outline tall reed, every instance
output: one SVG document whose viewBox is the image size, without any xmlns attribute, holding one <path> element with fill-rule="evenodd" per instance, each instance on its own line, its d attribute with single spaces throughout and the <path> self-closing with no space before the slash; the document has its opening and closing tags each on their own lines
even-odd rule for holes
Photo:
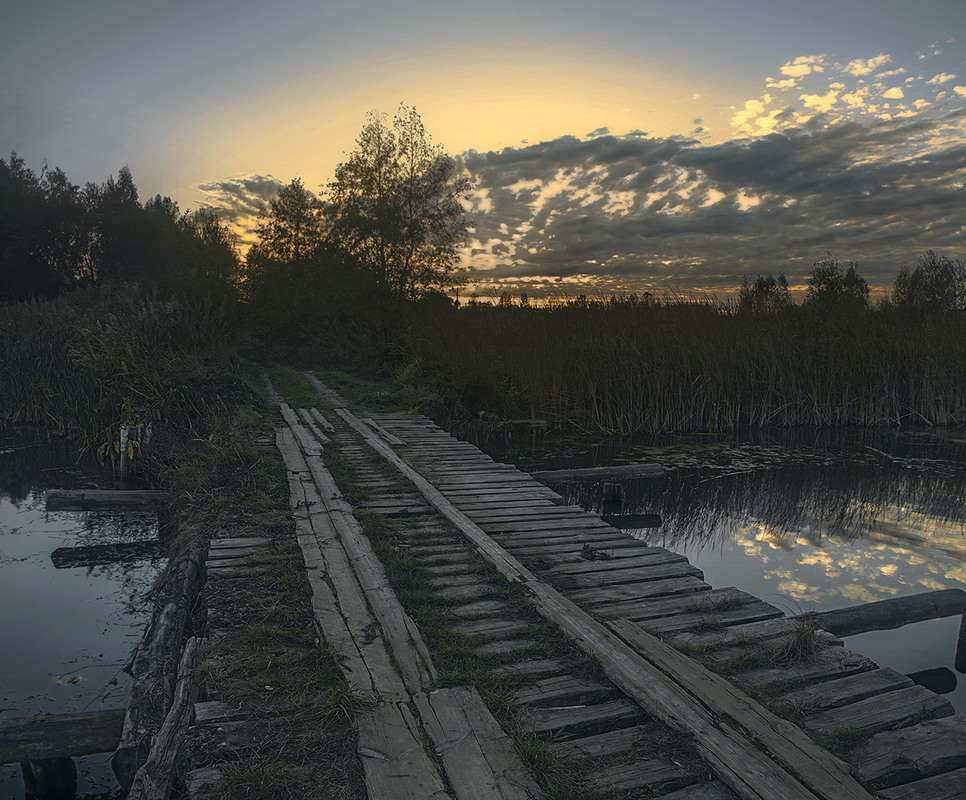
<svg viewBox="0 0 966 800">
<path fill-rule="evenodd" d="M 107 428 L 119 424 L 145 424 L 178 429 L 182 434 L 197 435 L 223 398 L 244 391 L 233 370 L 226 311 L 202 299 L 188 300 L 162 296 L 134 285 L 115 285 L 80 289 L 54 300 L 0 305 L 0 372 L 6 379 L 0 383 L 0 426 L 23 425 L 41 426 L 50 437 L 66 437 L 82 451 L 95 449 L 105 441 Z"/>
<path fill-rule="evenodd" d="M 921 320 L 884 307 L 849 316 L 795 306 L 770 315 L 746 315 L 723 303 L 674 298 L 640 300 L 635 298 L 541 308 L 476 306 L 424 315 L 413 324 L 407 342 L 408 369 L 432 383 L 454 415 L 493 413 L 504 417 L 539 416 L 605 432 L 722 430 L 745 426 L 853 425 L 874 426 L 966 424 L 966 317 L 955 314 Z"/>
</svg>

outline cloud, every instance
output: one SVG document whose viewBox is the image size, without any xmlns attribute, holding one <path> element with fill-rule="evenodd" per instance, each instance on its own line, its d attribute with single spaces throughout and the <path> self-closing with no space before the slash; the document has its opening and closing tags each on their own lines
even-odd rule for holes
<svg viewBox="0 0 966 800">
<path fill-rule="evenodd" d="M 927 81 L 928 84 L 933 85 L 939 85 L 954 79 L 958 76 L 950 73 L 939 73 Z"/>
<path fill-rule="evenodd" d="M 784 75 L 793 78 L 800 78 L 815 72 L 824 72 L 825 55 L 811 55 L 809 56 L 801 56 L 787 62 L 781 66 L 779 71 Z"/>
<path fill-rule="evenodd" d="M 219 210 L 227 220 L 237 223 L 259 215 L 267 207 L 268 203 L 283 185 L 281 181 L 270 175 L 253 174 L 199 185 L 197 188 L 207 194 L 211 205 Z"/>
<path fill-rule="evenodd" d="M 902 99 L 904 95 L 902 88 L 898 87 L 893 87 L 882 93 L 882 97 L 888 99 Z"/>
<path fill-rule="evenodd" d="M 474 215 L 475 252 L 465 258 L 477 291 L 604 293 L 617 290 L 652 291 L 675 286 L 711 291 L 732 290 L 736 274 L 785 271 L 791 283 L 802 283 L 814 263 L 830 251 L 842 260 L 856 258 L 863 275 L 874 285 L 890 285 L 899 267 L 931 247 L 961 256 L 966 142 L 947 138 L 948 131 L 961 130 L 966 110 L 943 116 L 830 124 L 819 116 L 807 124 L 757 137 L 713 144 L 678 137 L 658 138 L 606 135 L 589 140 L 571 137 L 496 152 L 464 154 L 462 164 L 491 203 L 489 212 Z M 743 124 L 756 125 L 766 111 L 752 103 Z"/>
<path fill-rule="evenodd" d="M 865 76 L 870 74 L 891 61 L 892 57 L 886 54 L 882 54 L 868 59 L 857 59 L 849 62 L 842 70 L 854 76 Z"/>
<path fill-rule="evenodd" d="M 943 51 L 940 47 L 941 42 L 937 42 L 930 45 L 926 50 L 922 51 L 918 54 L 918 59 L 923 60 L 941 55 Z"/>
<path fill-rule="evenodd" d="M 952 90 L 958 95 L 966 97 L 966 86 L 954 86 Z"/>
<path fill-rule="evenodd" d="M 836 105 L 839 93 L 837 90 L 831 89 L 824 95 L 810 94 L 802 94 L 799 99 L 801 99 L 806 107 L 812 108 L 821 113 L 829 111 Z"/>
</svg>

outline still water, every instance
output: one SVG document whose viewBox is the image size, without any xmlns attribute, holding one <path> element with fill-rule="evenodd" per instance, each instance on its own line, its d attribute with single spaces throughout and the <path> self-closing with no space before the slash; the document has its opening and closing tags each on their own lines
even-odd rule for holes
<svg viewBox="0 0 966 800">
<path fill-rule="evenodd" d="M 661 463 L 666 471 L 663 477 L 609 485 L 589 484 L 570 489 L 568 499 L 598 513 L 659 514 L 660 526 L 630 531 L 634 536 L 686 555 L 715 587 L 736 586 L 792 614 L 841 608 L 866 602 L 949 588 L 966 589 L 966 433 L 960 431 L 923 434 L 796 430 L 723 436 L 672 436 L 567 442 L 531 435 L 488 440 L 484 446 L 493 456 L 530 470 L 646 462 Z M 942 667 L 953 672 L 960 618 L 949 618 L 849 637 L 845 645 L 905 674 Z M 960 713 L 966 713 L 966 676 L 954 672 L 958 686 L 946 695 Z"/>
<path fill-rule="evenodd" d="M 152 610 L 145 597 L 161 565 L 156 558 L 121 564 L 83 563 L 83 551 L 61 549 L 142 541 L 157 537 L 157 515 L 45 511 L 45 488 L 95 487 L 104 478 L 76 470 L 71 454 L 32 444 L 8 443 L 0 446 L 0 712 L 4 719 L 47 713 L 62 713 L 113 708 L 124 705 L 131 682 L 123 670 L 140 640 Z M 104 792 L 115 786 L 107 755 L 78 758 L 78 794 Z M 19 765 L 0 765 L 0 800 L 20 800 L 24 795 Z"/>
</svg>

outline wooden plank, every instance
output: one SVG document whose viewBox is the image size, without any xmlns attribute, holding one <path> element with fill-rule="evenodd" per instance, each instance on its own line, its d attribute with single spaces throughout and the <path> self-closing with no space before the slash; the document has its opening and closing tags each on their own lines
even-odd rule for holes
<svg viewBox="0 0 966 800">
<path fill-rule="evenodd" d="M 427 695 L 420 693 L 413 696 L 419 715 L 443 763 L 443 767 L 458 800 L 536 800 L 544 796 L 536 782 L 519 757 L 512 742 L 492 716 L 475 689 L 457 687 L 437 690 Z"/>
<path fill-rule="evenodd" d="M 710 586 L 698 577 L 687 576 L 685 577 L 639 582 L 568 592 L 568 596 L 576 602 L 587 605 L 593 609 L 599 604 L 609 604 L 615 601 L 631 601 L 640 599 L 683 594 L 689 595 L 710 590 Z"/>
<path fill-rule="evenodd" d="M 393 446 L 405 446 L 406 442 L 402 440 L 384 428 L 377 422 L 370 417 L 362 419 L 364 423 L 370 426 L 373 430 L 384 438 L 386 442 Z"/>
<path fill-rule="evenodd" d="M 171 503 L 171 495 L 168 491 L 146 490 L 68 490 L 48 489 L 45 495 L 45 506 L 47 511 L 155 511 Z"/>
<path fill-rule="evenodd" d="M 691 786 L 661 796 L 655 800 L 733 800 L 733 796 L 726 786 L 721 781 L 712 781 Z"/>
<path fill-rule="evenodd" d="M 667 617 L 674 615 L 695 613 L 699 609 L 711 609 L 716 604 L 732 602 L 748 603 L 759 599 L 733 587 L 728 587 L 702 592 L 699 596 L 679 595 L 668 597 L 628 600 L 610 603 L 602 603 L 594 606 L 594 614 L 605 619 L 627 618 L 637 621 Z"/>
<path fill-rule="evenodd" d="M 653 633 L 665 634 L 709 624 L 726 626 L 785 616 L 782 611 L 767 603 L 756 598 L 736 609 L 716 610 L 677 614 L 658 619 L 649 618 L 640 621 L 641 625 Z M 627 616 L 632 619 L 636 619 L 637 615 L 632 613 Z"/>
<path fill-rule="evenodd" d="M 308 474 L 308 468 L 299 450 L 291 430 L 281 429 L 277 432 L 277 443 L 287 468 L 294 516 L 313 594 L 313 612 L 326 638 L 343 663 L 344 671 L 357 691 L 368 697 L 375 695 L 399 700 L 408 698 L 405 685 L 393 666 L 383 638 L 371 632 L 377 621 L 370 614 L 364 595 L 330 519 L 323 509 L 318 491 Z"/>
<path fill-rule="evenodd" d="M 672 789 L 692 783 L 700 777 L 702 771 L 655 758 L 637 760 L 600 769 L 587 775 L 587 779 L 597 791 L 618 792 L 627 792 L 639 789 L 653 789 L 657 787 Z"/>
<path fill-rule="evenodd" d="M 762 689 L 772 684 L 788 681 L 824 681 L 874 669 L 878 666 L 866 657 L 841 647 L 826 647 L 811 656 L 808 661 L 774 667 L 762 667 L 737 672 L 732 676 L 738 682 L 753 689 Z"/>
<path fill-rule="evenodd" d="M 357 712 L 353 720 L 358 732 L 357 751 L 361 758 L 366 786 L 369 800 L 448 800 L 449 796 L 445 790 L 443 780 L 425 750 L 415 720 L 404 704 L 380 703 Z"/>
<path fill-rule="evenodd" d="M 548 749 L 558 758 L 567 759 L 578 757 L 599 758 L 617 755 L 639 747 L 641 740 L 649 734 L 649 727 L 645 725 L 636 725 L 631 727 L 613 729 L 605 732 L 563 742 L 553 742 L 548 745 Z"/>
<path fill-rule="evenodd" d="M 308 451 L 305 459 L 313 479 L 319 490 L 319 499 L 328 516 L 364 592 L 372 612 L 378 621 L 409 692 L 413 693 L 435 681 L 437 674 L 428 650 L 416 626 L 403 609 L 389 582 L 381 563 L 351 512 L 351 508 L 342 496 L 334 480 L 318 455 Z"/>
<path fill-rule="evenodd" d="M 328 443 L 329 441 L 328 437 L 322 431 L 314 418 L 307 409 L 298 409 L 298 414 L 302 419 L 319 442 L 324 445 Z"/>
<path fill-rule="evenodd" d="M 934 720 L 929 720 L 911 727 L 877 733 L 850 753 L 848 759 L 854 766 L 858 778 L 881 787 L 889 787 L 966 767 L 966 716 L 958 715 Z"/>
<path fill-rule="evenodd" d="M 630 569 L 624 568 L 615 569 L 607 572 L 596 572 L 584 575 L 571 575 L 556 577 L 554 583 L 561 587 L 578 589 L 628 583 L 690 576 L 699 578 L 703 578 L 703 572 L 686 561 L 639 567 Z"/>
<path fill-rule="evenodd" d="M 963 800 L 966 783 L 966 767 L 957 770 L 910 783 L 905 785 L 879 791 L 878 795 L 881 800 Z"/>
<path fill-rule="evenodd" d="M 0 719 L 0 763 L 11 763 L 52 758 L 59 758 L 113 752 L 119 742 L 124 722 L 125 708 L 99 711 Z"/>
<path fill-rule="evenodd" d="M 921 719 L 923 715 L 934 718 L 950 716 L 955 713 L 949 701 L 921 686 L 913 686 L 878 695 L 843 706 L 808 715 L 803 718 L 803 725 L 811 730 L 823 733 L 830 733 L 841 728 L 852 728 L 882 730 L 901 727 Z"/>
<path fill-rule="evenodd" d="M 480 636 L 495 637 L 524 632 L 529 629 L 530 624 L 519 620 L 485 619 L 458 623 L 454 626 L 455 630 L 467 636 Z"/>
<path fill-rule="evenodd" d="M 521 726 L 538 734 L 550 734 L 559 738 L 569 738 L 583 736 L 613 727 L 621 727 L 635 724 L 640 716 L 640 710 L 622 698 L 598 704 L 551 708 L 529 707 L 519 713 L 518 717 Z"/>
<path fill-rule="evenodd" d="M 334 433 L 336 428 L 326 419 L 319 409 L 312 407 L 309 412 L 318 425 L 327 433 Z"/>
<path fill-rule="evenodd" d="M 591 536 L 589 542 L 585 537 L 531 544 L 523 546 L 516 545 L 511 541 L 506 544 L 507 549 L 512 551 L 516 557 L 523 559 L 529 557 L 542 557 L 548 565 L 553 564 L 565 559 L 571 560 L 576 555 L 581 553 L 586 545 L 606 556 L 618 557 L 621 552 L 628 551 L 634 551 L 647 548 L 642 541 L 629 538 L 600 540 L 597 536 Z"/>
<path fill-rule="evenodd" d="M 609 571 L 615 569 L 635 568 L 665 563 L 672 563 L 687 562 L 687 557 L 659 548 L 652 548 L 652 552 L 641 553 L 623 558 L 613 558 L 583 559 L 551 567 L 547 572 L 552 575 L 573 575 Z"/>
<path fill-rule="evenodd" d="M 684 729 L 694 735 L 696 746 L 723 780 L 745 800 L 813 800 L 818 796 L 802 784 L 796 776 L 768 758 L 743 737 L 698 706 L 691 697 L 614 634 L 554 589 L 540 582 L 515 559 L 499 546 L 416 471 L 376 438 L 346 410 L 340 409 L 340 416 L 364 437 L 371 446 L 412 481 L 432 505 L 452 522 L 508 580 L 525 584 L 541 614 L 558 624 L 581 648 L 597 657 L 606 675 L 643 707 L 677 729 Z M 835 793 L 827 794 L 828 800 L 845 800 L 850 796 L 865 799 L 871 797 L 860 787 L 849 794 L 841 794 L 850 781 L 846 773 L 835 784 Z"/>
<path fill-rule="evenodd" d="M 616 698 L 619 692 L 613 685 L 567 675 L 548 677 L 531 682 L 513 692 L 513 702 L 520 705 L 556 705 L 560 704 L 573 705 L 598 703 Z"/>
<path fill-rule="evenodd" d="M 828 709 L 853 703 L 880 694 L 912 686 L 914 682 L 906 676 L 890 669 L 877 669 L 807 686 L 782 694 L 775 702 L 790 708 L 803 707 L 811 709 Z"/>
<path fill-rule="evenodd" d="M 775 757 L 812 791 L 819 796 L 841 800 L 848 798 L 871 798 L 868 792 L 850 776 L 848 766 L 816 745 L 809 736 L 791 723 L 778 717 L 725 679 L 715 674 L 650 634 L 637 624 L 626 620 L 612 622 L 609 626 L 664 675 L 709 710 L 713 717 L 730 719 L 754 741 Z"/>
</svg>

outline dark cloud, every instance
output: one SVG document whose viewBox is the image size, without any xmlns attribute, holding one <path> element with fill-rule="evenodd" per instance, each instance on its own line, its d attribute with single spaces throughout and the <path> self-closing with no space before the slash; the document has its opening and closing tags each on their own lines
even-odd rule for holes
<svg viewBox="0 0 966 800">
<path fill-rule="evenodd" d="M 200 185 L 198 188 L 209 196 L 209 204 L 218 210 L 224 219 L 243 228 L 266 208 L 283 183 L 271 175 L 249 175 Z"/>
<path fill-rule="evenodd" d="M 718 291 L 734 288 L 743 273 L 786 272 L 791 283 L 803 283 L 813 264 L 830 252 L 840 260 L 855 259 L 872 285 L 889 286 L 899 268 L 930 247 L 962 258 L 966 245 L 962 214 L 966 194 L 966 144 L 943 138 L 943 131 L 961 124 L 962 110 L 942 118 L 920 117 L 866 124 L 847 122 L 829 125 L 822 120 L 759 138 L 706 145 L 692 139 L 602 135 L 589 139 L 570 137 L 497 152 L 463 154 L 462 163 L 489 202 L 486 213 L 474 214 L 474 253 L 466 260 L 479 284 L 505 287 L 512 280 L 528 292 L 552 285 L 640 289 L 672 285 Z"/>
</svg>

